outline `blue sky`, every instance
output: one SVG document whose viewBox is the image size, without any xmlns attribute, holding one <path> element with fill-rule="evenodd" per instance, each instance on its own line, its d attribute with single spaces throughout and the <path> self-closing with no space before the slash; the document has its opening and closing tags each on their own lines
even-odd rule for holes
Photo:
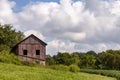
<svg viewBox="0 0 120 80">
<path fill-rule="evenodd" d="M 12 9 L 16 12 L 17 12 L 21 11 L 22 7 L 23 7 L 29 3 L 32 2 L 38 2 L 36 1 L 43 2 L 51 2 L 49 1 L 56 2 L 60 2 L 57 0 L 12 0 L 10 1 L 15 1 L 16 3 L 15 7 Z"/>
<path fill-rule="evenodd" d="M 16 12 L 17 12 L 21 11 L 22 7 L 23 7 L 29 3 L 32 2 L 55 2 L 59 3 L 59 0 L 11 0 L 9 1 L 14 1 L 16 4 L 14 8 L 12 9 Z M 79 1 L 77 0 L 72 0 L 75 1 Z"/>
</svg>

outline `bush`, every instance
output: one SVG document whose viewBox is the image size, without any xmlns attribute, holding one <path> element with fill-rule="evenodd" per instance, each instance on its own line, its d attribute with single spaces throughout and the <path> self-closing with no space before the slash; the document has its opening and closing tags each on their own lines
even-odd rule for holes
<svg viewBox="0 0 120 80">
<path fill-rule="evenodd" d="M 6 45 L 2 44 L 0 44 L 0 52 L 6 50 L 6 51 L 10 51 L 10 47 Z"/>
<path fill-rule="evenodd" d="M 68 67 L 71 69 L 68 69 L 72 72 L 79 72 L 80 70 L 80 69 L 77 65 L 73 65 L 73 64 Z"/>
<path fill-rule="evenodd" d="M 49 68 L 56 70 L 69 71 L 69 67 L 64 65 L 51 65 L 53 66 L 49 66 Z"/>
<path fill-rule="evenodd" d="M 22 64 L 28 66 L 41 67 L 45 66 L 41 64 L 40 64 L 35 61 L 22 61 Z"/>
<path fill-rule="evenodd" d="M 22 64 L 19 58 L 19 57 L 12 53 L 9 53 L 9 51 L 4 51 L 0 52 L 0 62 L 8 63 L 19 64 L 19 65 Z"/>
<path fill-rule="evenodd" d="M 55 70 L 58 70 L 67 71 L 74 72 L 79 72 L 80 70 L 80 68 L 76 65 L 71 65 L 69 66 L 63 65 L 59 64 L 61 65 L 52 65 L 48 67 Z"/>
</svg>

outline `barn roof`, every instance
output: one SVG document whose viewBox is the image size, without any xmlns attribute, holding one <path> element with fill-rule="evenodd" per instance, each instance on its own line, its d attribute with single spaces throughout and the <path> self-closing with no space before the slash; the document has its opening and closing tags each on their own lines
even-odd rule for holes
<svg viewBox="0 0 120 80">
<path fill-rule="evenodd" d="M 47 44 L 37 37 L 35 35 L 31 34 L 31 35 L 27 37 L 21 41 L 17 44 L 16 45 L 20 44 L 21 43 L 31 37 L 33 37 L 37 39 L 39 41 L 44 45 L 48 45 Z"/>
<path fill-rule="evenodd" d="M 27 39 L 31 37 L 33 37 L 37 39 L 39 41 L 44 45 L 46 46 L 47 44 L 34 35 L 32 33 L 31 35 L 27 37 L 15 45 L 11 51 L 13 51 L 14 48 L 21 43 Z"/>
</svg>

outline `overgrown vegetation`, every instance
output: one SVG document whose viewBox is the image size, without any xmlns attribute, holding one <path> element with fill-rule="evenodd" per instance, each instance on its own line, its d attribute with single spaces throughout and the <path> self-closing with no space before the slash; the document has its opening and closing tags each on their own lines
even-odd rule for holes
<svg viewBox="0 0 120 80">
<path fill-rule="evenodd" d="M 69 66 L 63 65 L 52 65 L 47 67 L 55 70 L 68 71 L 69 71 Z"/>
<path fill-rule="evenodd" d="M 80 68 L 76 65 L 72 65 L 74 64 L 70 65 L 70 69 L 68 69 L 72 72 L 79 72 L 80 70 Z"/>
<path fill-rule="evenodd" d="M 114 77 L 118 79 L 116 80 L 120 80 L 120 71 L 112 70 L 101 70 L 89 69 L 82 69 L 81 72 L 85 72 L 95 74 L 100 74 L 105 76 Z"/>
<path fill-rule="evenodd" d="M 7 51 L 1 51 L 0 54 L 0 62 L 9 63 L 18 64 L 16 65 L 21 65 L 22 63 L 19 57 L 12 53 L 10 53 Z"/>
<path fill-rule="evenodd" d="M 61 65 L 52 65 L 47 67 L 54 70 L 57 70 L 66 71 L 75 72 L 80 72 L 80 68 L 76 65 L 73 64 L 69 66 L 60 64 Z"/>
<path fill-rule="evenodd" d="M 75 73 L 64 71 L 52 70 L 52 69 L 37 67 L 23 66 L 11 64 L 0 63 L 0 79 L 3 80 L 115 80 L 117 79 L 113 78 L 97 75 L 84 73 L 79 72 L 81 73 Z"/>
</svg>

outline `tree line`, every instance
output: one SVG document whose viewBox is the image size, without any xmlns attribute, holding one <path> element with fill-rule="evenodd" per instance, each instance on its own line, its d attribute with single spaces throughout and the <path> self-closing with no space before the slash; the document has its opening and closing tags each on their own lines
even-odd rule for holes
<svg viewBox="0 0 120 80">
<path fill-rule="evenodd" d="M 58 54 L 56 55 L 51 56 L 49 55 L 46 56 L 46 61 L 47 65 L 56 65 L 61 64 L 69 66 L 69 65 L 74 64 L 80 67 L 80 68 L 84 68 L 97 69 L 107 69 L 120 70 L 120 50 L 108 50 L 101 52 L 97 53 L 94 51 L 89 51 L 85 53 L 86 52 L 82 53 L 84 52 L 75 52 L 71 53 L 65 52 L 61 53 L 63 52 L 58 52 Z"/>
</svg>

